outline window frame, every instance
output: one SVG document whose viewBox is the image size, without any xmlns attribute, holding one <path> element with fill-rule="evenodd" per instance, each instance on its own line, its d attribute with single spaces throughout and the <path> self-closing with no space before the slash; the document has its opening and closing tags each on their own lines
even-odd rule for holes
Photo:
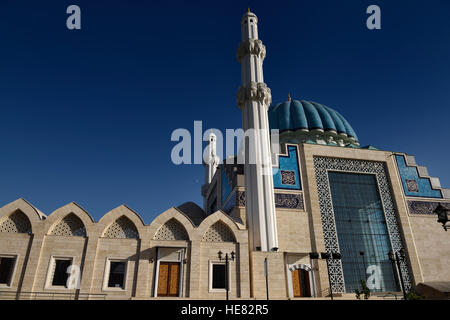
<svg viewBox="0 0 450 320">
<path fill-rule="evenodd" d="M 108 257 L 107 259 L 106 257 L 105 269 L 103 281 L 102 291 L 116 291 L 123 292 L 127 290 L 128 275 L 129 267 L 129 260 L 126 258 L 120 258 Z M 124 280 L 123 287 L 109 287 L 109 283 L 110 273 L 111 262 L 121 262 L 125 263 L 124 278 Z"/>
<path fill-rule="evenodd" d="M 17 266 L 18 264 L 19 254 L 0 254 L 0 258 L 13 258 L 14 260 L 12 269 L 10 274 L 8 283 L 0 283 L 0 288 L 11 288 L 13 284 L 15 275 L 16 273 Z"/>
<path fill-rule="evenodd" d="M 56 266 L 56 260 L 67 260 L 71 261 L 71 265 L 75 265 L 75 258 L 74 256 L 52 255 L 50 258 L 45 284 L 45 289 L 60 290 L 75 290 L 73 289 L 67 288 L 66 285 L 62 286 L 58 285 L 53 285 L 54 273 Z"/>
<path fill-rule="evenodd" d="M 224 265 L 225 267 L 225 272 L 228 272 L 228 285 L 229 291 L 231 291 L 230 284 L 231 283 L 230 278 L 230 273 L 228 269 L 227 271 L 226 268 L 226 262 L 224 261 L 214 260 L 210 260 L 209 263 L 209 273 L 208 271 L 209 276 L 208 287 L 208 291 L 212 293 L 222 293 L 226 292 L 226 288 L 213 288 L 213 266 L 216 265 Z M 229 265 L 228 268 L 229 269 Z"/>
</svg>

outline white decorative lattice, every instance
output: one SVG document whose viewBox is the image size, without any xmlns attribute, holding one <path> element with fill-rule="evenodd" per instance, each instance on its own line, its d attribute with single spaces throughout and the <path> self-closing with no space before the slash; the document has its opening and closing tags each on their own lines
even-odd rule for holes
<svg viewBox="0 0 450 320">
<path fill-rule="evenodd" d="M 138 239 L 139 235 L 137 230 L 135 226 L 131 220 L 124 216 L 122 216 L 109 226 L 105 233 L 104 232 L 104 237 L 109 238 L 131 238 Z"/>
<path fill-rule="evenodd" d="M 314 157 L 314 161 L 315 173 L 318 191 L 320 210 L 326 250 L 328 253 L 335 252 L 340 252 L 337 235 L 332 202 L 328 178 L 328 170 L 345 172 L 360 173 L 367 173 L 375 175 L 383 207 L 390 240 L 393 252 L 396 252 L 403 248 L 403 240 L 398 227 L 397 215 L 391 193 L 390 184 L 386 173 L 385 164 L 381 162 L 352 160 L 344 159 L 321 157 Z M 329 269 L 332 291 L 337 293 L 340 292 L 345 292 L 345 287 L 341 260 L 329 260 Z M 402 259 L 401 266 L 404 283 L 407 290 L 411 290 L 411 282 L 409 268 L 406 262 Z"/>
<path fill-rule="evenodd" d="M 79 236 L 86 237 L 86 230 L 84 225 L 80 218 L 75 215 L 76 214 L 71 213 L 59 222 L 51 231 L 50 235 L 65 236 Z"/>
<path fill-rule="evenodd" d="M 162 226 L 160 228 L 154 237 L 155 240 L 189 240 L 189 237 L 184 227 L 181 223 L 176 220 L 172 218 L 168 221 Z"/>
<path fill-rule="evenodd" d="M 0 223 L 0 232 L 11 233 L 28 233 L 32 231 L 31 224 L 28 218 L 23 212 L 19 211 L 18 211 L 4 218 L 3 218 L 1 222 Z"/>
<path fill-rule="evenodd" d="M 203 236 L 202 241 L 209 242 L 236 242 L 234 235 L 228 226 L 226 226 L 223 222 L 219 221 L 215 223 L 205 232 Z"/>
</svg>

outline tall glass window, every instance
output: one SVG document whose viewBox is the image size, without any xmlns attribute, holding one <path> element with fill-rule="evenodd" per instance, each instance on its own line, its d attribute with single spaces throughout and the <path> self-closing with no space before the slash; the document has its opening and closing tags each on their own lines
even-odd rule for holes
<svg viewBox="0 0 450 320">
<path fill-rule="evenodd" d="M 365 280 L 370 290 L 382 292 L 399 290 L 393 266 L 387 254 L 391 249 L 387 227 L 375 175 L 334 172 L 328 173 L 337 233 L 342 262 L 346 292 L 352 292 L 356 289 L 361 289 L 361 280 Z"/>
</svg>

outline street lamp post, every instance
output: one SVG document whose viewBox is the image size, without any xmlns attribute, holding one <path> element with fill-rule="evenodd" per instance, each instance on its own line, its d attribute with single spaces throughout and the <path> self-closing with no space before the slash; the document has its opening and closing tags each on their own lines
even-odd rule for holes
<svg viewBox="0 0 450 320">
<path fill-rule="evenodd" d="M 440 204 L 439 204 L 435 210 L 434 211 L 435 215 L 436 213 L 438 217 L 437 223 L 438 222 L 442 224 L 445 231 L 447 231 L 448 227 L 446 225 L 449 220 L 448 215 L 448 213 L 450 210 Z"/>
<path fill-rule="evenodd" d="M 365 253 L 364 251 L 360 251 L 359 253 L 361 257 L 363 263 L 364 271 L 363 269 L 364 273 L 362 274 L 364 274 L 363 279 L 364 277 L 364 281 L 366 281 L 367 271 L 367 270 L 365 262 Z M 359 271 L 359 268 L 358 269 Z"/>
<path fill-rule="evenodd" d="M 321 254 L 321 258 L 326 260 L 328 276 L 330 288 L 330 297 L 332 301 L 333 299 L 333 294 L 331 281 L 331 277 L 329 269 L 329 260 L 339 260 L 341 259 L 341 255 L 342 254 L 333 252 L 333 253 L 322 252 Z"/>
<path fill-rule="evenodd" d="M 312 296 L 316 297 L 317 295 L 316 289 L 317 290 L 316 286 L 316 282 L 314 269 L 315 263 L 314 265 L 314 260 L 319 259 L 319 253 L 315 252 L 310 252 L 309 255 L 311 263 L 311 278 L 313 282 L 313 287 L 314 295 Z"/>
<path fill-rule="evenodd" d="M 397 266 L 398 273 L 400 280 L 401 285 L 403 294 L 404 296 L 404 300 L 407 300 L 407 296 L 405 287 L 403 279 L 402 272 L 400 264 L 400 257 L 403 261 L 405 257 L 404 251 L 403 247 L 400 251 L 400 256 L 397 250 L 395 253 L 391 250 L 388 254 L 389 258 L 393 263 L 395 262 Z"/>
<path fill-rule="evenodd" d="M 225 255 L 225 259 L 224 257 L 225 263 L 225 282 L 226 296 L 226 300 L 229 300 L 229 282 L 228 278 L 229 270 L 229 260 L 234 261 L 235 257 L 235 254 L 233 250 L 230 255 L 231 255 L 230 259 L 227 252 Z M 219 260 L 222 261 L 222 256 L 223 254 L 220 250 L 218 253 Z"/>
</svg>

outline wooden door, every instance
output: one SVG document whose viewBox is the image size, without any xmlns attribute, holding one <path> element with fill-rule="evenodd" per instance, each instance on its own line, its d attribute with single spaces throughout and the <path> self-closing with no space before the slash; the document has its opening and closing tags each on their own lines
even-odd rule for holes
<svg viewBox="0 0 450 320">
<path fill-rule="evenodd" d="M 300 278 L 301 292 L 301 296 L 304 297 L 311 297 L 310 283 L 309 276 L 309 272 L 305 270 L 300 270 Z"/>
<path fill-rule="evenodd" d="M 310 297 L 311 295 L 310 290 L 309 273 L 306 271 L 302 269 L 297 269 L 292 271 L 292 280 L 294 297 Z"/>
<path fill-rule="evenodd" d="M 298 269 L 292 271 L 292 280 L 294 297 L 301 297 L 301 293 L 300 276 L 300 270 Z"/>
<path fill-rule="evenodd" d="M 176 262 L 160 262 L 158 282 L 158 287 L 157 296 L 178 296 L 179 292 L 180 268 L 180 263 Z"/>
</svg>

